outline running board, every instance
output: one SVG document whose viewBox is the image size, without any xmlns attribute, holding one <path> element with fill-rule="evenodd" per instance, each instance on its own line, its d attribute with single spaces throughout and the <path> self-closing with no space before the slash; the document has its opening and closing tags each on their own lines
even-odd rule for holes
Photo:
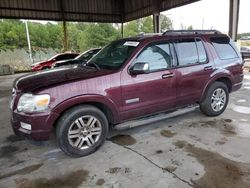
<svg viewBox="0 0 250 188">
<path fill-rule="evenodd" d="M 114 128 L 116 130 L 123 130 L 132 128 L 143 125 L 153 123 L 164 120 L 179 116 L 187 113 L 192 112 L 196 109 L 197 109 L 198 105 L 194 105 L 196 106 L 191 106 L 179 109 L 175 111 L 171 112 L 167 113 L 169 112 L 162 113 L 155 115 L 143 118 L 137 120 L 133 120 L 119 124 L 115 125 Z"/>
</svg>

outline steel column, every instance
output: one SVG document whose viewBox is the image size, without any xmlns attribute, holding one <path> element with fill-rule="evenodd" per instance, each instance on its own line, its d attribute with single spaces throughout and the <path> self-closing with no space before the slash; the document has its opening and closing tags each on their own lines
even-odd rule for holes
<svg viewBox="0 0 250 188">
<path fill-rule="evenodd" d="M 68 49 L 68 41 L 67 28 L 67 24 L 65 20 L 63 22 L 63 34 L 64 38 L 63 39 L 63 43 L 64 51 L 67 51 Z"/>
<path fill-rule="evenodd" d="M 235 41 L 237 40 L 238 28 L 239 12 L 240 0 L 228 0 L 230 1 L 229 12 L 229 36 Z"/>
<path fill-rule="evenodd" d="M 154 33 L 160 33 L 160 13 L 154 13 L 153 16 L 153 25 Z"/>
</svg>

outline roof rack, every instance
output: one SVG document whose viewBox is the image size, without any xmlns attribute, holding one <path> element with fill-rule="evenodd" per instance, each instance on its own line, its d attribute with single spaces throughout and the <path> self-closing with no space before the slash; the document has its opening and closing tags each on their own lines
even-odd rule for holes
<svg viewBox="0 0 250 188">
<path fill-rule="evenodd" d="M 137 36 L 141 37 L 145 36 L 149 36 L 162 35 L 162 33 L 148 33 L 140 32 Z"/>
<path fill-rule="evenodd" d="M 221 34 L 221 32 L 217 30 L 169 30 L 165 31 L 162 35 L 171 35 L 186 34 Z"/>
</svg>

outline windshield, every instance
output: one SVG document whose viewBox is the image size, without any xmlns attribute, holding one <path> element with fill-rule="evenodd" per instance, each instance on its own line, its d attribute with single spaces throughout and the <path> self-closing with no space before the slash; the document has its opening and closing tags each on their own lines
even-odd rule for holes
<svg viewBox="0 0 250 188">
<path fill-rule="evenodd" d="M 104 69 L 119 69 L 123 64 L 130 56 L 137 46 L 138 46 L 139 42 L 135 41 L 126 41 L 122 40 L 124 41 L 115 41 L 111 43 L 105 47 L 95 56 L 87 63 L 87 65 L 96 64 L 99 68 Z"/>
<path fill-rule="evenodd" d="M 85 61 L 87 61 L 93 57 L 96 53 L 100 51 L 100 49 L 96 49 L 94 50 L 90 50 L 79 55 L 74 59 Z"/>
</svg>

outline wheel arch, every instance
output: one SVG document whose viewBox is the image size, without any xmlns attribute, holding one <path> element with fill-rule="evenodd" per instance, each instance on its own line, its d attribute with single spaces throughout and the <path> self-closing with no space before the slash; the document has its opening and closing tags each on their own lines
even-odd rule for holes
<svg viewBox="0 0 250 188">
<path fill-rule="evenodd" d="M 105 115 L 106 116 L 109 123 L 109 124 L 113 124 L 117 122 L 118 120 L 118 113 L 116 109 L 117 109 L 113 102 L 106 98 L 107 97 L 96 95 L 98 96 L 90 95 L 92 96 L 87 96 L 83 95 L 85 96 L 79 96 L 71 98 L 61 103 L 55 107 L 53 111 L 58 114 L 58 116 L 53 125 L 54 127 L 56 126 L 59 119 L 63 113 L 74 107 L 84 105 L 90 105 L 95 107 L 102 111 Z"/>
<path fill-rule="evenodd" d="M 232 91 L 232 80 L 231 76 L 227 74 L 222 74 L 224 75 L 215 76 L 208 81 L 210 82 L 208 82 L 203 90 L 201 97 L 199 102 L 200 102 L 204 99 L 209 88 L 214 82 L 222 82 L 227 86 L 229 93 Z"/>
</svg>

